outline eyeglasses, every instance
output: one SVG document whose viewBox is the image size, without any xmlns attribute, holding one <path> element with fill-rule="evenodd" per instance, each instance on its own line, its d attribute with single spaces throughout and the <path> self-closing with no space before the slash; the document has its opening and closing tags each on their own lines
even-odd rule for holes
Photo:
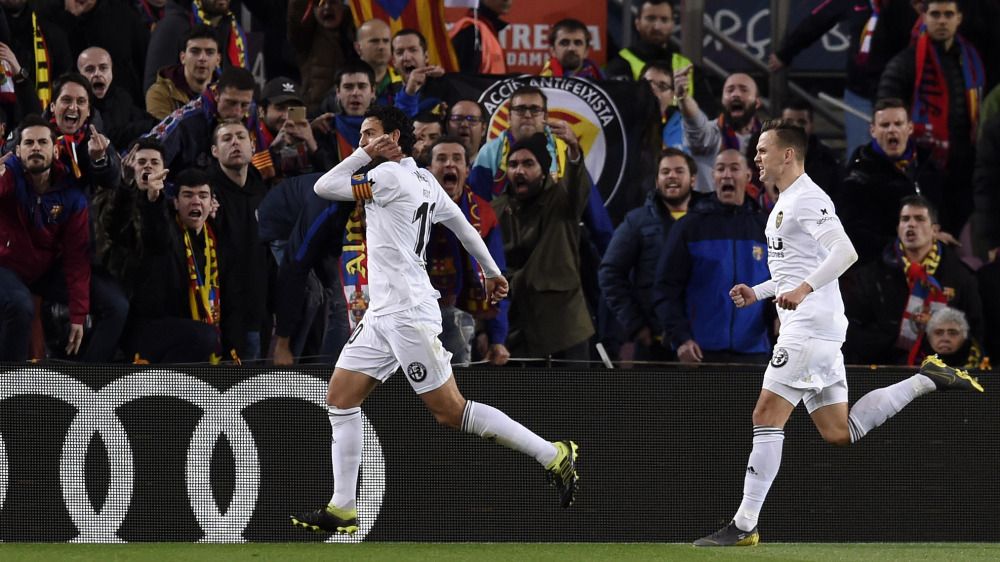
<svg viewBox="0 0 1000 562">
<path fill-rule="evenodd" d="M 477 116 L 471 115 L 452 115 L 448 117 L 448 120 L 454 123 L 458 123 L 465 122 L 471 125 L 477 123 L 482 123 L 482 118 Z"/>
<path fill-rule="evenodd" d="M 539 115 L 545 112 L 547 110 L 543 107 L 539 106 L 528 106 L 521 105 L 517 106 L 511 106 L 511 112 L 520 116 L 530 115 L 535 116 Z"/>
</svg>

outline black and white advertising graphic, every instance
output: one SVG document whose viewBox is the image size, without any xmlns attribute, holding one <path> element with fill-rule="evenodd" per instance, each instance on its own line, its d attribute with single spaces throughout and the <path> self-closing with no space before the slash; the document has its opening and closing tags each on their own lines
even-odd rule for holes
<svg viewBox="0 0 1000 562">
<path fill-rule="evenodd" d="M 548 439 L 573 438 L 580 446 L 581 491 L 573 507 L 562 511 L 537 462 L 490 442 L 438 426 L 405 380 L 420 369 L 403 370 L 375 391 L 364 405 L 364 447 L 358 497 L 360 532 L 349 538 L 307 533 L 288 524 L 288 515 L 325 506 L 332 493 L 329 425 L 324 403 L 329 368 L 168 368 L 117 366 L 0 366 L 0 540 L 96 542 L 175 541 L 208 542 L 281 541 L 689 541 L 727 522 L 739 503 L 751 437 L 751 412 L 760 387 L 760 369 L 712 366 L 680 367 L 656 371 L 579 372 L 551 370 L 460 371 L 455 375 L 466 397 L 495 406 Z M 851 448 L 825 445 L 802 408 L 786 425 L 782 467 L 760 522 L 770 541 L 1000 541 L 1000 480 L 995 477 L 1000 461 L 1000 386 L 984 375 L 985 395 L 933 393 L 920 398 Z M 911 372 L 849 369 L 852 397 L 902 379 Z"/>
</svg>

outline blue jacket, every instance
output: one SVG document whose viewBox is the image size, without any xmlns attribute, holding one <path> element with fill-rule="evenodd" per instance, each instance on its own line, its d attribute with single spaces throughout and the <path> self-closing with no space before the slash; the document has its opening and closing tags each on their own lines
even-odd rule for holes
<svg viewBox="0 0 1000 562">
<path fill-rule="evenodd" d="M 662 334 L 663 328 L 653 308 L 653 288 L 658 263 L 670 231 L 676 221 L 667 210 L 654 189 L 648 193 L 644 205 L 629 212 L 614 233 L 599 269 L 599 282 L 604 298 L 629 337 L 647 325 L 654 334 Z"/>
<path fill-rule="evenodd" d="M 767 246 L 764 234 L 766 215 L 762 214 L 755 202 L 747 198 L 743 206 L 723 205 L 714 194 L 699 202 L 671 230 L 666 247 L 658 264 L 654 298 L 656 312 L 664 328 L 666 336 L 674 349 L 693 338 L 703 350 L 745 353 L 770 353 L 770 346 L 763 302 L 741 309 L 735 308 L 727 292 L 736 284 L 743 283 L 752 286 L 770 278 L 767 262 Z"/>
</svg>

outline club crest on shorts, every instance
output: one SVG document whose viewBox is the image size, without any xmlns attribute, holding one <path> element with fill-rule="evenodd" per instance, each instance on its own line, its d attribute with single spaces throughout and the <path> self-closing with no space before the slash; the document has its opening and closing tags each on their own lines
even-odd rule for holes
<svg viewBox="0 0 1000 562">
<path fill-rule="evenodd" d="M 776 216 L 775 221 L 775 229 L 780 228 L 781 225 L 783 220 L 783 211 L 779 211 Z"/>
<path fill-rule="evenodd" d="M 413 362 L 406 368 L 406 375 L 414 382 L 421 382 L 427 377 L 427 368 L 421 363 L 417 362 Z"/>
<path fill-rule="evenodd" d="M 788 352 L 783 348 L 775 348 L 770 364 L 774 367 L 779 368 L 783 366 L 788 363 L 789 356 Z"/>
</svg>

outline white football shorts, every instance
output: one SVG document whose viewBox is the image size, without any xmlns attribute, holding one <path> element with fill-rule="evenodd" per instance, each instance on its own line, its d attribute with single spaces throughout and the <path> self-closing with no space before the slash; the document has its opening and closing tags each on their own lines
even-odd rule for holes
<svg viewBox="0 0 1000 562">
<path fill-rule="evenodd" d="M 452 354 L 443 347 L 438 337 L 442 329 L 440 309 L 436 300 L 429 300 L 414 308 L 378 316 L 365 316 L 355 329 L 339 356 L 336 367 L 363 373 L 382 382 L 388 380 L 400 366 L 416 394 L 420 394 L 434 390 L 446 383 L 452 373 L 451 364 Z"/>
<path fill-rule="evenodd" d="M 848 390 L 841 342 L 798 336 L 779 336 L 764 376 L 763 388 L 780 395 L 795 406 L 802 400 L 810 413 L 821 407 L 848 401 Z"/>
</svg>

